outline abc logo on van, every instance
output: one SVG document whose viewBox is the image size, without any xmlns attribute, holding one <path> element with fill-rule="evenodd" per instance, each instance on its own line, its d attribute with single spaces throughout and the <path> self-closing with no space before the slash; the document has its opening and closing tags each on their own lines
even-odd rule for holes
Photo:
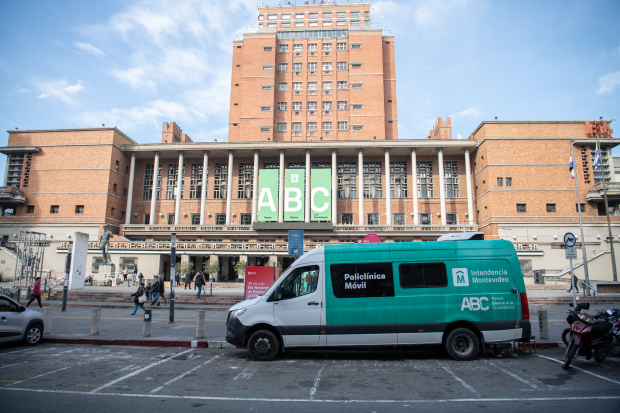
<svg viewBox="0 0 620 413">
<path fill-rule="evenodd" d="M 452 269 L 453 279 L 453 285 L 456 286 L 469 286 L 469 280 L 467 268 L 454 268 Z"/>
</svg>

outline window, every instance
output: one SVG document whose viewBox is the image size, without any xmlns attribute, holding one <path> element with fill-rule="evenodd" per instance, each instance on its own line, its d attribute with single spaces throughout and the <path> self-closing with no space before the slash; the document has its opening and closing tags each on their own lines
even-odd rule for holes
<svg viewBox="0 0 620 413">
<path fill-rule="evenodd" d="M 338 198 L 343 199 L 355 199 L 357 196 L 357 162 L 338 162 L 337 168 L 338 178 L 337 186 L 338 184 Z"/>
<path fill-rule="evenodd" d="M 459 180 L 458 165 L 457 161 L 444 161 L 444 181 L 446 193 L 446 198 L 459 198 Z"/>
<path fill-rule="evenodd" d="M 316 122 L 307 122 L 307 130 L 310 131 L 315 131 L 317 129 Z"/>
<path fill-rule="evenodd" d="M 511 187 L 511 184 L 512 178 L 507 177 L 506 179 L 505 177 L 505 186 L 507 187 Z"/>
<path fill-rule="evenodd" d="M 287 109 L 287 102 L 278 102 L 278 110 L 281 111 L 286 111 Z"/>
<path fill-rule="evenodd" d="M 354 224 L 353 223 L 353 214 L 351 213 L 345 213 L 341 214 L 341 224 L 350 225 Z"/>
<path fill-rule="evenodd" d="M 338 101 L 338 110 L 346 110 L 347 108 L 347 101 Z"/>
<path fill-rule="evenodd" d="M 261 109 L 261 111 L 266 112 L 267 112 L 271 111 L 271 107 L 269 106 L 262 106 Z"/>
<path fill-rule="evenodd" d="M 293 66 L 293 71 L 296 72 L 301 72 L 303 69 L 303 64 L 301 63 L 294 63 Z"/>
<path fill-rule="evenodd" d="M 226 221 L 226 215 L 224 214 L 216 214 L 216 225 L 225 225 Z"/>
<path fill-rule="evenodd" d="M 265 91 L 269 91 L 271 90 L 271 86 L 262 86 L 262 90 Z"/>
<path fill-rule="evenodd" d="M 167 213 L 167 224 L 170 225 L 174 225 L 175 223 L 175 214 L 173 214 L 169 213 L 168 215 Z"/>
<path fill-rule="evenodd" d="M 331 110 L 332 108 L 332 101 L 323 101 L 323 105 L 322 106 L 323 110 Z"/>
<path fill-rule="evenodd" d="M 59 212 L 59 206 L 57 205 L 52 205 L 50 208 L 50 213 L 54 214 L 58 214 Z"/>
<path fill-rule="evenodd" d="M 270 71 L 272 70 L 272 66 L 268 65 L 264 65 L 266 66 L 263 66 L 263 71 Z"/>
<path fill-rule="evenodd" d="M 419 219 L 420 225 L 431 225 L 432 221 L 431 220 L 431 214 L 429 213 L 422 213 L 424 214 L 419 214 Z"/>
<path fill-rule="evenodd" d="M 150 224 L 150 213 L 145 213 L 143 216 L 143 224 L 148 225 Z"/>
<path fill-rule="evenodd" d="M 153 164 L 145 164 L 145 170 L 143 188 L 143 192 L 142 199 L 151 199 L 152 195 L 153 175 Z M 161 182 L 162 166 L 159 166 L 157 188 L 157 198 L 159 198 L 159 195 Z"/>
<path fill-rule="evenodd" d="M 402 288 L 444 287 L 448 286 L 447 271 L 444 263 L 414 263 L 410 264 L 399 264 L 399 272 L 400 284 Z"/>
<path fill-rule="evenodd" d="M 362 131 L 363 129 L 363 125 L 352 125 L 352 130 L 355 131 Z"/>
<path fill-rule="evenodd" d="M 301 126 L 301 122 L 292 122 L 292 130 L 295 131 L 300 131 L 302 130 Z"/>
<path fill-rule="evenodd" d="M 240 225 L 251 225 L 251 214 L 240 214 Z"/>
<path fill-rule="evenodd" d="M 286 122 L 278 122 L 277 125 L 277 131 L 280 132 L 286 132 Z"/>
<path fill-rule="evenodd" d="M 302 82 L 293 82 L 293 90 L 297 91 L 301 91 L 302 89 Z"/>
<path fill-rule="evenodd" d="M 334 295 L 338 298 L 389 297 L 394 296 L 394 288 L 392 263 L 363 263 L 361 264 L 332 264 L 330 267 L 332 286 Z"/>
<path fill-rule="evenodd" d="M 200 225 L 200 214 L 191 214 L 191 225 Z"/>
<path fill-rule="evenodd" d="M 323 62 L 323 70 L 326 71 L 332 70 L 332 62 Z"/>
<path fill-rule="evenodd" d="M 351 88 L 356 89 L 361 89 L 362 87 L 362 83 L 350 83 Z"/>
<path fill-rule="evenodd" d="M 408 193 L 407 176 L 407 163 L 403 161 L 404 162 L 390 162 L 390 190 L 391 198 L 406 198 Z"/>
<path fill-rule="evenodd" d="M 288 70 L 288 63 L 280 63 L 279 65 L 279 69 L 277 69 L 281 72 L 287 72 Z"/>
<path fill-rule="evenodd" d="M 304 19 L 304 13 L 296 13 L 295 16 L 296 19 Z"/>
<path fill-rule="evenodd" d="M 312 111 L 313 110 L 317 110 L 317 102 L 315 101 L 309 101 L 308 104 L 308 110 Z"/>
<path fill-rule="evenodd" d="M 323 18 L 331 18 L 332 14 L 331 12 L 323 12 Z"/>
<path fill-rule="evenodd" d="M 290 27 L 290 23 L 286 22 L 285 24 L 284 21 L 281 25 L 282 28 L 288 28 Z"/>
<path fill-rule="evenodd" d="M 311 91 L 317 90 L 317 82 L 308 82 L 308 90 Z"/>
<path fill-rule="evenodd" d="M 526 211 L 526 204 L 517 204 L 517 212 L 520 213 L 525 213 Z"/>
<path fill-rule="evenodd" d="M 351 44 L 351 49 L 361 49 L 361 43 L 353 43 L 355 44 Z M 353 26 L 353 21 L 352 24 Z"/>
<path fill-rule="evenodd" d="M 332 130 L 332 122 L 330 121 L 324 121 L 322 124 L 322 128 L 325 132 L 326 131 Z"/>
<path fill-rule="evenodd" d="M 346 70 L 347 68 L 347 63 L 345 62 L 337 62 L 337 69 L 340 70 Z"/>
<path fill-rule="evenodd" d="M 279 52 L 283 53 L 287 53 L 288 51 L 288 44 L 281 44 L 279 47 Z"/>
<path fill-rule="evenodd" d="M 610 164 L 613 164 L 611 151 L 609 147 L 601 145 L 600 150 L 600 167 L 593 170 L 594 184 L 601 184 L 605 179 L 605 182 L 609 182 L 611 178 L 611 174 L 613 173 L 613 165 L 610 173 Z M 591 145 L 590 150 L 592 162 L 596 159 L 596 145 Z M 581 153 L 584 155 L 588 152 L 583 148 L 584 152 Z"/>
<path fill-rule="evenodd" d="M 281 291 L 282 293 L 281 300 L 291 299 L 306 295 L 315 292 L 319 281 L 319 265 L 312 265 L 294 269 L 280 285 Z"/>
<path fill-rule="evenodd" d="M 227 184 L 228 172 L 228 163 L 215 163 L 214 180 L 214 194 L 213 198 L 218 199 L 225 199 L 227 194 L 226 188 Z"/>
<path fill-rule="evenodd" d="M 277 162 L 264 162 L 263 165 L 263 169 L 279 169 L 279 163 Z"/>
<path fill-rule="evenodd" d="M 323 89 L 324 90 L 332 90 L 332 82 L 330 81 L 324 81 L 323 83 L 322 81 Z"/>
<path fill-rule="evenodd" d="M 361 110 L 363 107 L 363 105 L 361 104 L 352 104 L 351 107 L 352 110 Z"/>
<path fill-rule="evenodd" d="M 203 163 L 197 163 L 195 164 L 191 164 L 190 185 L 190 194 L 189 199 L 196 199 L 201 198 L 202 194 Z M 208 178 L 208 170 L 206 175 Z"/>
<path fill-rule="evenodd" d="M 319 51 L 316 43 L 309 43 L 308 46 L 308 51 L 313 52 Z"/>
<path fill-rule="evenodd" d="M 318 13 L 309 13 L 309 17 L 307 18 L 312 19 L 318 19 Z"/>
<path fill-rule="evenodd" d="M 350 15 L 351 18 L 359 18 L 359 12 L 351 12 Z"/>
<path fill-rule="evenodd" d="M 456 213 L 447 213 L 446 216 L 446 221 L 447 225 L 456 225 L 458 224 L 458 220 L 457 215 Z"/>
<path fill-rule="evenodd" d="M 352 69 L 360 69 L 361 67 L 361 63 L 352 63 L 351 66 Z"/>
<path fill-rule="evenodd" d="M 295 25 L 295 27 L 304 27 L 305 24 L 302 22 L 296 22 Z"/>
<path fill-rule="evenodd" d="M 301 44 L 294 44 L 294 46 L 293 51 L 296 52 L 302 52 L 303 50 L 303 45 Z"/>
<path fill-rule="evenodd" d="M 317 162 L 312 162 L 312 168 L 315 169 L 331 169 L 331 162 L 327 161 L 328 162 L 323 161 L 319 161 Z"/>
<path fill-rule="evenodd" d="M 326 52 L 332 51 L 332 44 L 330 43 L 323 43 L 322 45 L 322 49 L 325 53 Z"/>
<path fill-rule="evenodd" d="M 115 182 L 113 185 L 113 192 L 115 192 L 116 194 L 117 190 L 117 185 Z"/>
<path fill-rule="evenodd" d="M 115 208 L 113 207 L 111 207 L 111 216 L 115 216 Z"/>
<path fill-rule="evenodd" d="M 419 198 L 433 198 L 433 174 L 432 161 L 421 161 L 417 163 L 417 186 L 418 194 Z"/>
<path fill-rule="evenodd" d="M 587 204 L 584 203 L 580 204 L 576 204 L 576 212 L 579 212 L 580 208 L 582 213 L 585 212 L 585 205 Z M 605 214 L 604 214 L 602 215 L 607 215 Z M 580 207 L 581 205 L 581 209 Z"/>
<path fill-rule="evenodd" d="M 338 44 L 337 42 L 337 50 L 341 51 L 343 50 L 347 50 L 347 44 L 343 42 L 339 42 Z"/>
<path fill-rule="evenodd" d="M 363 162 L 363 194 L 364 198 L 382 198 L 382 162 Z"/>
<path fill-rule="evenodd" d="M 311 71 L 316 71 L 317 69 L 317 62 L 309 62 L 308 65 L 308 70 Z"/>
<path fill-rule="evenodd" d="M 283 14 L 282 16 L 281 14 L 281 19 L 284 20 L 289 20 L 291 19 L 291 15 L 289 14 Z"/>
<path fill-rule="evenodd" d="M 76 205 L 75 208 L 75 213 L 78 214 L 83 214 L 84 212 L 84 205 Z"/>
<path fill-rule="evenodd" d="M 405 225 L 405 214 L 403 213 L 394 213 L 393 216 L 393 225 Z"/>
<path fill-rule="evenodd" d="M 368 214 L 367 215 L 367 225 L 380 225 L 379 216 L 379 214 L 377 213 L 370 213 Z"/>
<path fill-rule="evenodd" d="M 26 212 L 31 214 L 34 213 L 35 207 L 34 205 L 27 205 L 27 210 Z"/>
<path fill-rule="evenodd" d="M 503 178 L 497 178 L 497 186 L 499 187 L 503 186 Z"/>
<path fill-rule="evenodd" d="M 287 91 L 287 84 L 286 82 L 282 82 L 278 84 L 278 91 Z"/>
<path fill-rule="evenodd" d="M 277 15 L 273 14 L 269 14 L 271 15 L 268 15 L 268 20 L 277 20 Z"/>
<path fill-rule="evenodd" d="M 168 167 L 167 178 L 166 195 L 166 199 L 176 199 L 177 182 L 178 178 L 178 164 L 169 164 Z M 185 170 L 184 164 L 182 169 L 181 186 L 181 199 L 183 199 L 184 186 Z"/>
<path fill-rule="evenodd" d="M 347 122 L 345 121 L 339 121 L 338 124 L 338 130 L 348 130 Z"/>
<path fill-rule="evenodd" d="M 346 26 L 346 22 L 344 21 L 337 21 L 337 26 Z"/>
<path fill-rule="evenodd" d="M 264 47 L 264 51 L 272 51 L 272 47 L 270 46 L 264 46 L 263 49 Z"/>
<path fill-rule="evenodd" d="M 548 213 L 555 213 L 556 211 L 556 204 L 546 204 L 546 209 Z"/>
<path fill-rule="evenodd" d="M 345 81 L 338 81 L 337 86 L 338 89 L 341 90 L 346 90 L 347 88 L 347 82 Z"/>
<path fill-rule="evenodd" d="M 261 133 L 269 133 L 270 131 L 270 127 L 261 127 L 260 129 Z"/>
<path fill-rule="evenodd" d="M 293 102 L 293 110 L 302 110 L 301 102 Z"/>
<path fill-rule="evenodd" d="M 253 195 L 253 176 L 254 162 L 250 163 L 239 163 L 238 178 L 238 193 L 237 197 L 240 199 L 251 199 Z"/>
</svg>

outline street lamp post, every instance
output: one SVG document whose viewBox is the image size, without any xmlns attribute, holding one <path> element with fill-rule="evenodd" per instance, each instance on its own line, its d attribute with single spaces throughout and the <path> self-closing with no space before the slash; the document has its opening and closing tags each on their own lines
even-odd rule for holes
<svg viewBox="0 0 620 413">
<path fill-rule="evenodd" d="M 610 221 L 608 202 L 606 187 L 605 178 L 605 171 L 601 168 L 602 183 L 604 199 L 604 204 L 606 213 L 607 223 L 609 233 L 610 247 L 610 253 L 611 257 L 612 269 L 613 281 L 617 281 L 617 272 L 615 259 L 615 255 L 613 243 L 613 236 Z M 598 151 L 602 152 L 601 145 L 600 147 L 599 133 L 596 134 L 597 143 L 597 147 Z M 603 154 L 599 153 L 599 157 Z"/>
</svg>

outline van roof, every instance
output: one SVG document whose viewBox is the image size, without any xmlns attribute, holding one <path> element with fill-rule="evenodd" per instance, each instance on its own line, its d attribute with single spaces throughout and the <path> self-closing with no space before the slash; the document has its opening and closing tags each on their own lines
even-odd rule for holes
<svg viewBox="0 0 620 413">
<path fill-rule="evenodd" d="M 511 242 L 503 240 L 482 240 L 476 241 L 466 240 L 464 241 L 440 242 L 393 242 L 387 243 L 329 244 L 324 247 L 326 254 L 349 253 L 358 252 L 362 253 L 367 252 L 379 252 L 416 251 L 441 250 L 467 250 L 472 249 L 501 250 L 500 254 L 507 253 L 512 253 L 515 249 Z"/>
</svg>

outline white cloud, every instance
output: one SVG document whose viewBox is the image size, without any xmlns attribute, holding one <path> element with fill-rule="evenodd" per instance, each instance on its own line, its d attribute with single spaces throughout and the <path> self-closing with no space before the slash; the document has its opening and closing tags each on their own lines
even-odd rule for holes
<svg viewBox="0 0 620 413">
<path fill-rule="evenodd" d="M 390 0 L 382 0 L 377 2 L 372 3 L 371 17 L 373 22 L 382 23 L 390 22 L 390 27 L 385 27 L 385 29 L 397 29 L 399 27 L 408 31 L 412 29 L 422 29 L 427 30 L 430 26 L 435 30 L 439 27 L 448 23 L 448 18 L 452 15 L 458 14 L 460 18 L 465 18 L 465 12 L 480 8 L 479 1 L 465 0 L 447 0 L 421 1 L 412 1 L 402 4 L 398 4 Z"/>
<path fill-rule="evenodd" d="M 480 116 L 480 112 L 478 109 L 474 108 L 469 108 L 464 110 L 463 110 L 454 114 L 451 116 L 452 118 L 463 117 L 478 117 Z"/>
<path fill-rule="evenodd" d="M 598 81 L 600 86 L 598 90 L 597 89 L 597 94 L 608 94 L 613 92 L 616 88 L 620 86 L 620 71 L 614 72 L 599 77 Z"/>
<path fill-rule="evenodd" d="M 73 46 L 75 46 L 80 52 L 94 54 L 92 55 L 99 56 L 105 56 L 105 53 L 98 49 L 96 47 L 89 43 L 75 42 L 73 42 Z"/>
<path fill-rule="evenodd" d="M 70 85 L 67 80 L 47 79 L 34 78 L 32 82 L 35 88 L 42 92 L 37 97 L 41 99 L 56 98 L 69 105 L 74 106 L 78 104 L 78 101 L 73 97 L 85 88 L 79 79 L 76 84 Z"/>
</svg>

